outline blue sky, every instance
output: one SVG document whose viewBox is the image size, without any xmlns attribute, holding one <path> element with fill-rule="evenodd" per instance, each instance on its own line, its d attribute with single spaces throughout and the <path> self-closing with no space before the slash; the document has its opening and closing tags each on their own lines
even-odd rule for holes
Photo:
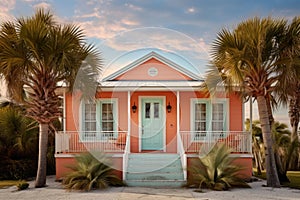
<svg viewBox="0 0 300 200">
<path fill-rule="evenodd" d="M 266 16 L 279 17 L 283 17 L 289 20 L 300 14 L 300 0 L 195 0 L 169 0 L 165 1 L 155 0 L 72 0 L 50 0 L 46 1 L 38 0 L 1 0 L 0 5 L 0 22 L 13 19 L 14 17 L 29 16 L 33 14 L 35 9 L 41 7 L 51 10 L 59 22 L 64 23 L 73 23 L 79 25 L 83 28 L 88 40 L 96 45 L 103 53 L 104 59 L 107 65 L 126 53 L 138 49 L 143 48 L 143 46 L 162 49 L 179 54 L 186 58 L 194 65 L 201 69 L 205 69 L 205 64 L 203 61 L 209 59 L 209 51 L 212 41 L 215 39 L 217 32 L 224 28 L 232 28 L 241 21 L 255 16 L 266 17 Z M 280 112 L 276 115 L 276 119 L 287 122 L 287 114 Z"/>
</svg>

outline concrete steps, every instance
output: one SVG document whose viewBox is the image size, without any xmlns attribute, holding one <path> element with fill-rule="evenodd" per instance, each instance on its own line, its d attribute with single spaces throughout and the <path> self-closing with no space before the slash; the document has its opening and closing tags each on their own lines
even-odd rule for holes
<svg viewBox="0 0 300 200">
<path fill-rule="evenodd" d="M 178 187 L 182 186 L 185 182 L 180 157 L 178 154 L 171 154 L 163 153 L 159 154 L 155 153 L 141 153 L 137 154 L 129 154 L 128 166 L 126 174 L 126 182 L 128 186 L 151 187 Z"/>
</svg>

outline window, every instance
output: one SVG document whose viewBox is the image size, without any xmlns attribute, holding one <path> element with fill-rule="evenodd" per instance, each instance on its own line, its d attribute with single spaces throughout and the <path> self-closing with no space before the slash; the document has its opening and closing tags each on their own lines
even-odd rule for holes
<svg viewBox="0 0 300 200">
<path fill-rule="evenodd" d="M 159 118 L 159 103 L 154 103 L 154 118 Z"/>
<path fill-rule="evenodd" d="M 145 117 L 146 119 L 150 118 L 150 113 L 151 103 L 146 103 L 145 106 Z"/>
<path fill-rule="evenodd" d="M 207 124 L 207 103 L 195 103 L 195 107 L 194 122 L 194 126 L 195 136 L 198 140 L 199 139 L 206 136 Z"/>
<path fill-rule="evenodd" d="M 92 102 L 88 102 L 84 104 L 84 124 L 83 128 L 84 132 L 84 137 L 95 137 L 96 135 L 96 104 Z"/>
<path fill-rule="evenodd" d="M 195 106 L 195 130 L 198 131 L 206 131 L 206 123 L 207 119 L 206 118 L 207 115 L 206 106 L 207 108 L 206 103 L 196 103 Z"/>
<path fill-rule="evenodd" d="M 192 124 L 193 136 L 195 140 L 203 140 L 206 136 L 206 132 L 208 128 L 208 122 L 207 124 L 208 116 L 208 101 L 202 100 L 194 100 L 192 103 L 192 114 L 193 112 L 192 119 Z"/>
<path fill-rule="evenodd" d="M 114 103 L 112 102 L 101 102 L 100 104 L 100 108 L 101 114 L 100 112 L 101 117 L 100 122 L 101 120 L 101 126 L 102 136 L 110 138 L 112 138 L 114 137 L 115 125 L 115 120 L 113 120 L 117 117 L 114 117 Z"/>
<path fill-rule="evenodd" d="M 227 120 L 226 122 L 227 110 L 226 111 L 227 100 L 225 99 L 219 99 L 212 102 L 210 100 L 202 99 L 194 99 L 192 100 L 191 111 L 192 115 L 190 116 L 192 117 L 191 122 L 191 130 L 195 133 L 191 136 L 196 140 L 205 140 L 207 136 L 210 136 L 207 134 L 213 134 L 210 132 L 215 132 L 220 131 L 220 136 L 223 136 L 223 131 L 227 131 Z"/>
<path fill-rule="evenodd" d="M 117 138 L 117 100 L 115 99 L 98 99 L 93 102 L 87 102 L 82 104 L 82 120 L 81 118 L 82 129 L 81 127 L 83 139 L 106 139 Z"/>
<path fill-rule="evenodd" d="M 213 103 L 212 106 L 212 131 L 224 131 L 224 107 L 223 103 Z"/>
</svg>

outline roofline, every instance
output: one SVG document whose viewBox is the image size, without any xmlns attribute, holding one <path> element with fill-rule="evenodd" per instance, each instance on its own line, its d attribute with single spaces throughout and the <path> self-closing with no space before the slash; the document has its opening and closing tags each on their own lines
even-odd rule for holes
<svg viewBox="0 0 300 200">
<path fill-rule="evenodd" d="M 141 87 L 105 87 L 101 87 L 97 90 L 99 91 L 110 92 L 110 91 L 119 92 L 123 92 L 128 91 L 132 92 L 139 91 L 150 91 L 154 92 L 167 91 L 200 91 L 204 89 L 198 86 L 193 87 L 189 86 L 183 87 L 185 86 L 174 86 L 170 87 L 170 86 L 166 88 L 166 87 L 145 86 L 141 86 Z"/>
<path fill-rule="evenodd" d="M 145 55 L 117 71 L 108 76 L 102 79 L 104 80 L 101 81 L 107 81 L 112 80 L 134 68 L 140 64 L 145 62 L 153 58 L 155 58 L 161 62 L 169 66 L 178 71 L 191 78 L 194 80 L 202 80 L 201 77 L 188 70 L 184 68 L 172 61 L 163 56 L 153 51 L 151 51 L 151 52 Z"/>
</svg>

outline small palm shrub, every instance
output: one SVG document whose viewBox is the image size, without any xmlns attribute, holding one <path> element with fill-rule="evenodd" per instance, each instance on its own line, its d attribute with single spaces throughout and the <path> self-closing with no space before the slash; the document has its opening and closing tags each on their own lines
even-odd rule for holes
<svg viewBox="0 0 300 200">
<path fill-rule="evenodd" d="M 21 191 L 19 190 L 24 190 L 28 188 L 29 187 L 29 183 L 28 183 L 25 181 L 20 181 L 17 186 L 18 190 Z"/>
<path fill-rule="evenodd" d="M 120 186 L 124 185 L 122 181 L 117 176 L 112 173 L 113 169 L 110 167 L 109 160 L 103 153 L 97 155 L 96 158 L 92 155 L 88 153 L 82 154 L 76 157 L 77 165 L 68 167 L 73 171 L 68 174 L 64 178 L 62 183 L 66 189 L 70 190 L 74 190 L 89 191 L 92 189 L 103 189 L 109 186 Z"/>
<path fill-rule="evenodd" d="M 193 164 L 189 171 L 191 175 L 188 181 L 188 186 L 197 186 L 201 190 L 202 188 L 206 188 L 214 190 L 227 190 L 232 187 L 250 187 L 242 178 L 239 173 L 243 168 L 232 162 L 236 159 L 230 156 L 231 150 L 224 144 L 216 144 L 214 147 L 205 157 L 197 159 Z"/>
</svg>

